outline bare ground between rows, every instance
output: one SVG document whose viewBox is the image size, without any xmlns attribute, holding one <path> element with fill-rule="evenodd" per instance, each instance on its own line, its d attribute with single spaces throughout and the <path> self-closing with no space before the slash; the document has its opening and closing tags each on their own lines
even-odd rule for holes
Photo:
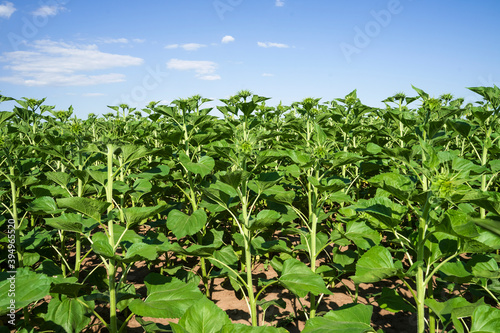
<svg viewBox="0 0 500 333">
<path fill-rule="evenodd" d="M 373 296 L 381 293 L 383 288 L 398 289 L 399 294 L 411 301 L 412 297 L 408 290 L 398 288 L 402 281 L 392 280 L 386 280 L 373 284 L 359 284 L 357 303 L 373 304 L 372 326 L 376 329 L 382 329 L 387 333 L 411 333 L 416 331 L 416 315 L 405 312 L 393 313 L 380 308 Z M 273 306 L 267 309 L 264 319 L 261 308 L 259 311 L 259 325 L 264 325 L 284 327 L 290 332 L 299 332 L 304 328 L 306 320 L 302 306 L 309 308 L 309 298 L 298 300 L 291 292 L 276 285 L 269 287 L 264 295 L 260 299 L 270 300 L 283 299 L 287 305 L 284 309 Z M 211 300 L 227 313 L 232 322 L 250 325 L 249 308 L 241 293 L 235 292 L 230 283 L 222 278 L 217 278 L 210 281 Z M 148 269 L 148 263 L 144 261 L 136 262 L 127 275 L 128 282 L 133 284 L 138 294 L 144 299 L 147 292 L 144 282 L 145 277 L 152 272 L 157 272 L 168 263 L 176 265 L 181 264 L 187 269 L 195 272 L 198 270 L 196 258 L 189 257 L 185 260 L 181 260 L 170 254 L 164 254 L 159 259 L 153 269 Z M 349 278 L 343 278 L 330 288 L 333 294 L 324 296 L 318 309 L 318 315 L 354 302 L 355 286 Z M 265 266 L 260 263 L 253 270 L 255 278 L 270 279 L 276 278 L 277 274 L 270 265 Z M 99 258 L 94 255 L 86 258 L 82 264 L 81 270 L 82 274 L 92 271 L 100 262 Z M 94 315 L 92 317 L 91 326 L 85 332 L 104 333 L 108 332 Z M 140 324 L 133 317 L 127 328 L 127 332 L 134 333 L 144 332 Z M 96 310 L 105 320 L 109 318 L 109 307 L 105 304 L 99 304 Z M 164 319 L 143 317 L 144 320 L 166 325 L 173 321 L 177 323 L 178 319 Z M 70 251 L 70 264 L 74 259 L 75 253 Z M 320 259 L 316 265 L 321 265 L 324 261 Z M 203 290 L 204 286 L 200 281 L 200 289 Z M 116 273 L 121 274 L 119 266 Z M 149 228 L 143 228 L 142 232 Z M 169 255 L 168 260 L 165 255 Z M 49 295 L 46 300 L 50 299 Z"/>
<path fill-rule="evenodd" d="M 375 300 L 373 295 L 380 293 L 384 287 L 394 289 L 400 285 L 399 281 L 384 280 L 376 284 L 360 284 L 358 292 L 358 303 L 369 304 L 373 305 L 372 325 L 376 329 L 382 329 L 387 333 L 411 333 L 416 331 L 416 315 L 404 312 L 393 313 L 380 308 Z M 302 306 L 309 307 L 309 298 L 299 300 L 289 291 L 278 286 L 270 286 L 262 299 L 268 300 L 283 299 L 287 305 L 285 309 L 272 306 L 266 311 L 264 319 L 261 308 L 259 311 L 259 324 L 263 325 L 283 327 L 292 333 L 301 331 L 305 325 L 306 318 L 302 310 Z M 211 288 L 211 299 L 219 307 L 226 312 L 233 323 L 251 325 L 248 306 L 241 294 L 234 291 L 230 283 L 222 278 L 212 279 Z M 344 278 L 330 289 L 334 294 L 324 296 L 318 309 L 319 314 L 334 310 L 346 304 L 352 304 L 354 300 L 355 287 L 350 279 Z M 135 286 L 138 293 L 145 297 L 146 293 L 144 278 L 151 272 L 147 267 L 147 262 L 137 262 L 128 275 L 129 279 Z M 263 264 L 258 264 L 254 270 L 255 277 L 266 279 L 276 278 L 277 274 L 270 265 L 265 269 Z M 135 318 L 129 322 L 127 332 L 134 333 L 145 332 Z M 144 320 L 166 325 L 173 321 L 177 323 L 178 319 L 164 319 L 143 317 Z M 105 328 L 96 325 L 86 331 L 104 333 L 109 331 Z M 99 307 L 99 312 L 105 319 L 110 315 L 107 308 Z M 408 292 L 403 289 L 398 289 L 399 293 L 409 298 Z M 93 322 L 97 324 L 97 320 L 93 318 Z M 200 282 L 200 289 L 204 288 Z"/>
</svg>

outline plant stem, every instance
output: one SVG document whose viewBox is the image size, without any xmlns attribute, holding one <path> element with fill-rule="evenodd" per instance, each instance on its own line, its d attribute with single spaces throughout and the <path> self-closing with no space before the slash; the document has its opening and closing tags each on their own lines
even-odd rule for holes
<svg viewBox="0 0 500 333">
<path fill-rule="evenodd" d="M 427 194 L 427 198 L 423 210 L 422 214 L 419 219 L 418 231 L 417 254 L 417 261 L 419 264 L 417 268 L 416 280 L 417 294 L 416 305 L 417 303 L 417 312 L 418 320 L 417 325 L 418 333 L 424 333 L 425 329 L 425 304 L 426 289 L 427 287 L 424 274 L 423 267 L 425 260 L 425 236 L 428 216 L 429 216 L 430 205 L 430 201 L 432 194 L 430 191 Z"/>
<path fill-rule="evenodd" d="M 246 195 L 242 195 L 242 205 L 243 221 L 242 230 L 244 234 L 245 258 L 245 262 L 247 289 L 249 301 L 249 305 L 251 313 L 252 326 L 258 326 L 257 317 L 256 302 L 255 300 L 253 286 L 252 266 L 251 245 L 251 230 L 247 229 L 248 224 L 249 226 L 248 205 Z M 246 187 L 245 185 L 243 193 L 247 194 L 246 193 Z"/>
<path fill-rule="evenodd" d="M 110 305 L 110 328 L 109 326 L 110 333 L 117 333 L 116 303 L 116 263 L 114 259 L 110 259 L 109 262 L 108 276 Z M 113 208 L 113 155 L 116 148 L 111 144 L 106 145 L 108 149 L 107 156 L 107 186 L 106 188 L 107 202 L 111 203 L 108 209 L 108 214 Z M 114 225 L 113 220 L 109 219 L 108 222 L 109 242 L 112 248 L 115 249 L 114 232 Z"/>
</svg>

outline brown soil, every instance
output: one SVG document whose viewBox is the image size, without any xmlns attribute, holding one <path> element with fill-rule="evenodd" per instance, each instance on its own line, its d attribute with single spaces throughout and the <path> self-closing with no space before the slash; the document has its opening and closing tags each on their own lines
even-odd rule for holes
<svg viewBox="0 0 500 333">
<path fill-rule="evenodd" d="M 385 333 L 411 333 L 416 331 L 416 318 L 414 314 L 404 312 L 394 313 L 379 308 L 372 295 L 380 293 L 383 287 L 394 288 L 399 286 L 398 281 L 383 281 L 376 284 L 360 284 L 359 288 L 358 303 L 373 305 L 372 326 L 376 329 L 383 329 Z M 308 308 L 309 304 L 309 299 L 301 299 L 299 303 L 295 296 L 287 290 L 277 286 L 270 286 L 262 299 L 271 300 L 280 298 L 284 300 L 287 308 L 283 309 L 273 306 L 268 308 L 263 319 L 263 312 L 259 308 L 259 325 L 280 326 L 293 333 L 299 332 L 304 328 L 306 319 L 301 304 Z M 249 309 L 244 298 L 233 290 L 230 284 L 222 278 L 212 280 L 211 291 L 211 298 L 217 305 L 227 313 L 232 322 L 250 325 Z M 337 309 L 343 305 L 353 303 L 354 295 L 355 287 L 351 280 L 345 278 L 330 289 L 334 294 L 323 297 L 322 301 L 318 310 L 319 315 L 328 311 Z M 149 272 L 145 262 L 138 262 L 129 274 L 129 281 L 134 283 L 138 292 L 145 297 L 146 289 L 143 283 L 144 278 Z M 256 276 L 269 279 L 277 277 L 276 273 L 270 265 L 266 271 L 263 265 L 259 265 L 253 270 Z M 137 320 L 133 319 L 129 322 L 127 332 L 134 333 L 144 332 Z M 179 319 L 162 319 L 143 317 L 144 320 L 166 325 L 170 322 L 177 322 Z M 107 333 L 106 329 L 98 326 L 88 332 Z M 397 289 L 400 294 L 410 297 L 409 292 L 403 289 Z M 105 319 L 108 314 L 106 309 L 100 309 Z M 201 283 L 199 289 L 204 289 Z"/>
<path fill-rule="evenodd" d="M 393 313 L 380 308 L 374 299 L 374 295 L 379 294 L 384 287 L 398 290 L 399 294 L 411 301 L 411 294 L 405 289 L 398 288 L 402 281 L 391 281 L 387 280 L 374 284 L 363 284 L 359 286 L 357 302 L 360 303 L 373 305 L 372 325 L 374 329 L 382 329 L 386 333 L 410 333 L 416 331 L 416 314 L 402 312 Z M 309 307 L 309 298 L 299 300 L 290 292 L 277 285 L 273 285 L 259 298 L 264 300 L 283 299 L 287 305 L 285 309 L 272 306 L 267 309 L 264 319 L 262 309 L 259 309 L 258 325 L 266 325 L 283 327 L 292 333 L 299 332 L 304 328 L 306 319 L 302 306 Z M 211 298 L 219 307 L 225 311 L 233 322 L 250 325 L 249 309 L 245 300 L 241 294 L 235 292 L 229 283 L 221 278 L 212 279 L 210 287 Z M 318 310 L 318 315 L 337 309 L 346 304 L 354 303 L 355 286 L 350 279 L 344 278 L 329 289 L 334 293 L 323 297 Z M 134 284 L 137 292 L 144 298 L 146 297 L 146 288 L 144 284 L 144 278 L 151 272 L 146 262 L 136 262 L 127 277 L 129 282 Z M 267 279 L 277 278 L 277 274 L 272 267 L 259 264 L 253 269 L 254 276 Z M 89 256 L 83 261 L 81 269 L 82 275 L 90 271 L 101 262 L 97 256 Z M 86 332 L 105 333 L 109 331 L 98 322 L 97 318 L 93 317 L 91 326 Z M 128 324 L 127 332 L 132 333 L 144 332 L 140 324 L 133 318 Z M 179 261 L 174 257 L 167 259 L 163 254 L 153 271 L 158 271 L 166 262 Z M 179 319 L 161 319 L 144 317 L 144 321 L 150 321 L 166 325 Z M 105 319 L 109 318 L 109 310 L 105 305 L 101 305 L 95 310 Z M 192 263 L 183 261 L 182 264 L 197 270 L 196 261 L 193 257 Z M 143 227 L 141 232 L 145 232 L 149 227 Z M 200 282 L 200 289 L 203 290 L 204 286 Z M 121 269 L 117 269 L 117 273 L 121 274 Z M 71 253 L 71 258 L 76 254 Z M 316 264 L 321 265 L 321 260 Z M 44 301 L 49 301 L 49 297 Z"/>
</svg>

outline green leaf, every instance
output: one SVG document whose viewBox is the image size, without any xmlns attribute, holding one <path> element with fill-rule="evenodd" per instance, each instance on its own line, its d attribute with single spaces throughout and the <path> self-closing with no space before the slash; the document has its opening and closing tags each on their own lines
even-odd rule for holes
<svg viewBox="0 0 500 333">
<path fill-rule="evenodd" d="M 303 168 L 306 168 L 309 163 L 311 162 L 310 157 L 310 155 L 303 152 L 299 150 L 287 150 L 286 155 L 287 156 L 292 159 L 293 162 Z"/>
<path fill-rule="evenodd" d="M 34 250 L 42 246 L 45 242 L 49 241 L 56 232 L 55 230 L 47 230 L 41 227 L 35 227 L 29 231 L 25 236 L 21 236 L 21 247 L 27 250 Z"/>
<path fill-rule="evenodd" d="M 204 227 L 207 220 L 207 215 L 203 209 L 198 209 L 191 215 L 187 215 L 182 212 L 178 210 L 173 210 L 168 214 L 167 221 L 167 227 L 173 232 L 175 236 L 179 239 L 188 235 L 192 235 L 199 231 Z"/>
<path fill-rule="evenodd" d="M 232 172 L 227 172 L 224 174 L 220 176 L 220 181 L 231 186 L 234 189 L 238 189 L 241 184 L 247 180 L 250 175 L 248 172 L 242 171 L 234 171 Z"/>
<path fill-rule="evenodd" d="M 285 329 L 281 327 L 277 328 L 278 327 L 264 326 L 249 326 L 242 324 L 228 324 L 230 325 L 225 325 L 221 331 L 219 332 L 224 333 L 286 333 L 289 332 Z"/>
<path fill-rule="evenodd" d="M 123 212 L 125 217 L 127 228 L 131 229 L 140 224 L 143 220 L 159 213 L 165 209 L 165 205 L 156 205 L 158 206 L 146 207 L 133 207 L 123 208 Z"/>
<path fill-rule="evenodd" d="M 165 325 L 153 322 L 154 321 L 146 321 L 142 318 L 140 317 L 136 317 L 135 320 L 141 325 L 145 332 L 146 333 L 168 333 L 172 332 L 170 326 Z"/>
<path fill-rule="evenodd" d="M 50 171 L 44 173 L 48 180 L 50 180 L 65 188 L 66 188 L 68 184 L 70 181 L 71 177 L 68 173 L 62 172 L 50 172 Z"/>
<path fill-rule="evenodd" d="M 334 157 L 331 162 L 333 164 L 329 167 L 333 168 L 340 167 L 340 166 L 352 164 L 362 160 L 364 158 L 359 155 L 353 153 L 341 151 L 334 154 Z"/>
<path fill-rule="evenodd" d="M 97 232 L 99 233 L 95 233 L 92 237 L 92 248 L 97 254 L 101 255 L 106 258 L 111 259 L 116 259 L 115 251 L 114 253 L 113 248 L 110 244 L 107 236 L 102 232 Z"/>
<path fill-rule="evenodd" d="M 264 210 L 260 211 L 257 215 L 255 219 L 251 220 L 250 223 L 249 229 L 252 230 L 256 230 L 268 227 L 273 224 L 277 222 L 281 216 L 280 215 L 277 211 L 264 209 L 266 210 Z"/>
<path fill-rule="evenodd" d="M 417 91 L 417 92 L 424 101 L 428 99 L 429 97 L 429 95 L 427 93 L 420 89 L 415 87 L 412 84 L 412 88 L 416 91 Z"/>
<path fill-rule="evenodd" d="M 359 247 L 365 250 L 380 243 L 381 237 L 379 233 L 371 228 L 363 222 L 351 221 L 346 224 L 346 230 L 345 237 L 352 241 Z"/>
<path fill-rule="evenodd" d="M 267 310 L 270 306 L 273 306 L 278 307 L 284 309 L 286 308 L 286 302 L 281 298 L 277 298 L 279 299 L 263 300 L 257 301 L 257 305 L 259 305 L 263 310 Z"/>
<path fill-rule="evenodd" d="M 484 218 L 486 219 L 473 219 L 472 222 L 473 222 L 479 226 L 490 231 L 494 233 L 498 236 L 500 236 L 500 221 Z"/>
<path fill-rule="evenodd" d="M 259 174 L 254 180 L 250 181 L 248 185 L 250 189 L 257 193 L 264 193 L 268 196 L 276 192 L 273 190 L 282 190 L 274 185 L 282 178 L 277 172 L 264 172 Z"/>
<path fill-rule="evenodd" d="M 471 126 L 470 124 L 464 121 L 460 120 L 456 120 L 448 119 L 446 122 L 447 126 L 451 127 L 454 131 L 458 133 L 462 136 L 464 137 L 468 137 L 472 127 Z"/>
<path fill-rule="evenodd" d="M 381 152 L 382 152 L 383 148 L 378 145 L 374 143 L 370 142 L 369 142 L 366 147 L 366 150 L 371 154 L 375 155 Z"/>
<path fill-rule="evenodd" d="M 358 212 L 363 212 L 368 214 L 376 221 L 390 227 L 395 227 L 400 224 L 403 219 L 403 217 L 407 210 L 405 206 L 395 203 L 386 197 L 376 197 L 368 200 L 359 200 L 356 204 L 352 206 Z"/>
<path fill-rule="evenodd" d="M 134 178 L 136 177 L 139 178 L 146 180 L 157 179 L 162 179 L 168 176 L 170 170 L 169 166 L 165 165 L 159 165 L 149 170 L 142 172 L 138 174 L 132 174 L 129 176 Z"/>
<path fill-rule="evenodd" d="M 282 273 L 279 280 L 282 285 L 293 293 L 300 297 L 304 297 L 309 293 L 314 295 L 327 294 L 332 294 L 325 286 L 323 279 L 318 275 L 312 272 L 310 268 L 303 263 L 296 259 L 288 259 L 284 261 Z"/>
<path fill-rule="evenodd" d="M 232 324 L 227 314 L 213 302 L 204 297 L 203 297 L 188 309 L 178 322 L 179 325 L 188 332 L 211 333 L 221 332 L 222 326 Z"/>
<path fill-rule="evenodd" d="M 50 293 L 53 294 L 57 294 L 66 295 L 74 298 L 90 294 L 92 291 L 92 287 L 87 284 L 83 284 L 72 282 L 55 282 L 51 284 Z M 67 278 L 62 281 L 72 281 L 68 279 L 74 279 L 75 282 L 78 279 L 76 277 L 72 278 Z"/>
<path fill-rule="evenodd" d="M 478 228 L 479 235 L 471 240 L 481 244 L 475 251 L 471 248 L 466 251 L 473 252 L 486 252 L 490 250 L 495 250 L 500 249 L 500 236 L 493 232 L 480 228 Z M 471 219 L 475 224 L 480 219 Z M 485 221 L 483 218 L 481 221 Z"/>
<path fill-rule="evenodd" d="M 158 255 L 157 247 L 153 245 L 144 243 L 134 243 L 128 248 L 125 256 L 122 260 L 127 263 L 132 263 L 137 261 L 144 260 L 152 261 L 156 259 Z"/>
<path fill-rule="evenodd" d="M 107 173 L 106 168 L 102 168 L 98 170 L 90 169 L 85 170 L 90 176 L 90 177 L 103 186 L 106 186 L 107 180 Z M 80 173 L 80 177 L 85 177 L 83 173 Z"/>
<path fill-rule="evenodd" d="M 44 319 L 47 322 L 55 324 L 63 328 L 65 332 L 69 333 L 78 332 L 82 332 L 86 326 L 90 323 L 91 319 L 90 317 L 92 312 L 89 310 L 94 308 L 94 302 L 84 301 L 82 296 L 80 299 L 70 298 L 66 296 L 59 297 L 53 297 L 49 303 L 47 313 Z M 86 303 L 89 308 L 82 304 L 80 302 Z"/>
<path fill-rule="evenodd" d="M 4 315 L 9 311 L 8 306 L 10 306 L 10 300 L 15 298 L 15 310 L 26 307 L 33 302 L 40 300 L 49 294 L 50 290 L 50 286 L 52 281 L 50 277 L 40 273 L 36 273 L 27 268 L 18 268 L 16 273 L 0 273 L 0 295 L 4 295 L 0 299 L 0 315 Z M 16 293 L 14 298 L 8 297 L 12 292 Z M 11 282 L 15 282 L 12 285 L 15 288 L 11 288 Z"/>
<path fill-rule="evenodd" d="M 351 277 L 355 284 L 364 283 L 373 283 L 392 276 L 396 275 L 398 270 L 394 264 L 393 259 L 389 250 L 382 246 L 375 246 L 363 254 L 356 264 L 356 275 Z"/>
<path fill-rule="evenodd" d="M 70 198 L 63 198 L 57 199 L 57 205 L 62 208 L 70 208 L 98 221 L 101 221 L 101 216 L 107 209 L 110 203 L 88 198 L 80 197 L 72 197 Z"/>
<path fill-rule="evenodd" d="M 30 187 L 30 191 L 38 198 L 39 197 L 49 196 L 50 197 L 71 197 L 67 190 L 59 186 L 51 185 L 36 185 Z"/>
<path fill-rule="evenodd" d="M 334 247 L 333 251 L 332 252 L 332 262 L 339 265 L 343 266 L 347 266 L 351 264 L 356 260 L 358 256 L 357 253 L 352 250 L 350 250 L 340 251 L 338 247 Z"/>
<path fill-rule="evenodd" d="M 54 218 L 45 218 L 46 224 L 47 225 L 56 229 L 61 230 L 80 233 L 85 232 L 89 232 L 98 225 L 97 221 L 93 219 L 84 219 L 80 214 L 70 213 L 64 213 L 59 216 Z"/>
<path fill-rule="evenodd" d="M 142 146 L 133 145 L 129 144 L 131 145 L 125 145 L 121 147 L 123 159 L 123 164 L 126 164 L 142 158 L 150 154 L 150 150 Z"/>
<path fill-rule="evenodd" d="M 326 179 L 321 179 L 321 181 L 320 181 L 314 177 L 310 176 L 307 177 L 308 181 L 321 192 L 329 191 L 330 192 L 336 192 L 346 187 L 346 183 L 343 181 L 335 177 L 331 177 Z"/>
<path fill-rule="evenodd" d="M 27 209 L 29 211 L 30 211 L 35 214 L 42 215 L 57 214 L 62 212 L 63 210 L 57 208 L 57 207 L 56 203 L 52 197 L 43 196 L 45 197 L 41 197 L 37 198 L 30 203 Z"/>
<path fill-rule="evenodd" d="M 375 332 L 371 327 L 370 323 L 373 310 L 373 307 L 369 305 L 359 304 L 354 305 L 348 304 L 336 310 L 328 312 L 324 317 L 316 317 L 308 320 L 302 333 L 358 333 Z"/>
<path fill-rule="evenodd" d="M 466 266 L 472 273 L 475 277 L 482 278 L 488 278 L 492 279 L 496 278 L 500 278 L 500 273 L 497 261 L 489 255 L 481 254 L 476 254 L 467 262 Z"/>
<path fill-rule="evenodd" d="M 2 111 L 0 113 L 0 125 L 1 125 L 8 120 L 14 116 L 15 114 L 14 112 Z M 3 100 L 3 95 L 2 98 Z"/>
<path fill-rule="evenodd" d="M 380 174 L 369 179 L 368 182 L 372 184 L 377 187 L 381 188 L 395 196 L 397 198 L 403 200 L 408 200 L 413 192 L 415 188 L 415 184 L 407 177 L 398 173 L 386 173 Z"/>
<path fill-rule="evenodd" d="M 472 315 L 472 323 L 469 333 L 496 333 L 500 332 L 500 310 L 487 305 L 482 305 L 475 309 Z"/>
<path fill-rule="evenodd" d="M 470 281 L 472 277 L 471 272 L 467 270 L 465 264 L 461 261 L 457 261 L 455 262 L 446 262 L 440 267 L 439 272 L 440 272 L 446 275 L 442 278 L 447 281 L 455 283 L 465 283 Z"/>
<path fill-rule="evenodd" d="M 466 212 L 459 210 L 449 210 L 445 212 L 445 217 L 442 223 L 438 225 L 438 230 L 448 233 L 454 236 L 469 238 L 473 238 L 479 236 L 479 234 L 475 225 L 470 219 L 468 214 Z"/>
<path fill-rule="evenodd" d="M 445 327 L 453 321 L 454 323 L 459 322 L 459 319 L 466 317 L 470 317 L 475 309 L 480 306 L 485 304 L 483 299 L 481 299 L 475 303 L 469 303 L 465 298 L 461 297 L 454 297 L 444 302 L 440 302 L 434 299 L 426 299 L 425 303 L 439 318 Z"/>
<path fill-rule="evenodd" d="M 383 287 L 381 296 L 376 299 L 377 302 L 381 308 L 395 313 L 401 311 L 416 312 L 416 308 L 411 304 L 406 301 L 403 297 L 398 294 L 396 290 Z"/>
<path fill-rule="evenodd" d="M 35 252 L 24 252 L 23 255 L 23 264 L 26 266 L 32 266 L 36 264 L 40 258 L 40 254 Z"/>
<path fill-rule="evenodd" d="M 156 273 L 151 273 L 144 279 L 148 292 L 147 297 L 144 301 L 137 299 L 133 300 L 129 305 L 129 309 L 137 315 L 156 318 L 179 318 L 185 313 L 188 308 L 200 300 L 203 296 L 198 287 L 197 283 L 184 283 L 176 278 L 164 276 Z"/>
<path fill-rule="evenodd" d="M 233 249 L 232 246 L 229 245 L 224 247 L 221 250 L 214 252 L 213 257 L 218 260 L 216 261 L 214 260 L 212 261 L 215 266 L 220 268 L 224 268 L 224 264 L 228 266 L 230 266 L 235 263 L 238 262 L 239 259 Z M 223 264 L 219 263 L 222 262 Z"/>
<path fill-rule="evenodd" d="M 192 162 L 188 156 L 184 153 L 179 154 L 179 159 L 184 167 L 190 172 L 194 174 L 198 174 L 202 177 L 204 177 L 210 173 L 213 169 L 215 165 L 214 159 L 206 155 L 201 157 L 198 162 Z"/>
</svg>

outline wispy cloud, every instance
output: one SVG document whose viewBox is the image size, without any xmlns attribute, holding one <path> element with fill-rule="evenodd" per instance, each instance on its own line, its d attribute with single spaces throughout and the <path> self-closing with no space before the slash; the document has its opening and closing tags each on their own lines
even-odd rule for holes
<svg viewBox="0 0 500 333">
<path fill-rule="evenodd" d="M 147 40 L 143 39 L 136 38 L 131 40 L 134 42 L 137 43 L 143 43 Z"/>
<path fill-rule="evenodd" d="M 129 43 L 129 40 L 126 38 L 102 38 L 98 40 L 98 41 L 102 43 L 109 44 L 118 43 L 125 44 Z"/>
<path fill-rule="evenodd" d="M 199 76 L 200 79 L 205 80 L 211 80 L 209 81 L 215 80 L 219 80 L 221 79 L 220 75 L 214 74 L 216 75 L 205 75 Z"/>
<path fill-rule="evenodd" d="M 1 62 L 8 63 L 3 68 L 12 71 L 12 76 L 1 77 L 0 81 L 9 82 L 15 84 L 30 86 L 78 86 L 102 84 L 121 82 L 125 80 L 125 75 L 118 73 L 89 74 L 89 72 L 120 67 L 136 66 L 143 63 L 143 59 L 126 55 L 121 55 L 101 52 L 96 45 L 78 45 L 48 40 L 40 40 L 28 45 L 29 50 L 25 51 L 4 52 L 0 58 Z"/>
<path fill-rule="evenodd" d="M 191 60 L 171 59 L 167 64 L 167 69 L 173 69 L 183 71 L 194 71 L 199 79 L 206 80 L 218 80 L 222 78 L 215 73 L 217 66 L 216 62 L 208 61 L 195 61 Z"/>
<path fill-rule="evenodd" d="M 203 44 L 193 43 L 186 43 L 188 44 L 183 44 L 181 47 L 186 50 L 189 51 L 194 51 L 199 49 L 200 48 L 205 47 L 207 46 Z"/>
<path fill-rule="evenodd" d="M 235 40 L 235 38 L 229 35 L 227 35 L 223 37 L 221 41 L 223 43 L 227 43 L 234 42 Z"/>
<path fill-rule="evenodd" d="M 182 48 L 187 51 L 195 51 L 203 47 L 207 47 L 206 46 L 205 44 L 191 43 L 187 43 L 185 44 L 172 44 L 165 46 L 165 49 L 173 49 Z"/>
<path fill-rule="evenodd" d="M 275 74 L 267 73 L 263 73 L 262 76 L 265 77 L 273 77 L 274 75 Z"/>
<path fill-rule="evenodd" d="M 288 48 L 290 47 L 286 44 L 279 43 L 267 42 L 257 42 L 257 44 L 259 47 L 268 48 L 274 47 L 277 48 Z"/>
<path fill-rule="evenodd" d="M 62 6 L 57 5 L 47 6 L 49 5 L 45 5 L 38 8 L 34 11 L 33 10 L 32 15 L 37 16 L 43 17 L 54 16 L 61 12 L 66 10 L 66 8 Z"/>
<path fill-rule="evenodd" d="M 10 17 L 16 10 L 13 3 L 6 1 L 5 1 L 0 4 L 0 17 L 3 18 L 10 18 Z"/>
<path fill-rule="evenodd" d="M 278 7 L 283 7 L 285 5 L 285 1 L 283 0 L 276 0 L 275 2 L 275 6 Z"/>
<path fill-rule="evenodd" d="M 106 94 L 97 92 L 93 92 L 95 93 L 83 93 L 82 96 L 85 97 L 95 97 L 106 96 Z"/>
</svg>

